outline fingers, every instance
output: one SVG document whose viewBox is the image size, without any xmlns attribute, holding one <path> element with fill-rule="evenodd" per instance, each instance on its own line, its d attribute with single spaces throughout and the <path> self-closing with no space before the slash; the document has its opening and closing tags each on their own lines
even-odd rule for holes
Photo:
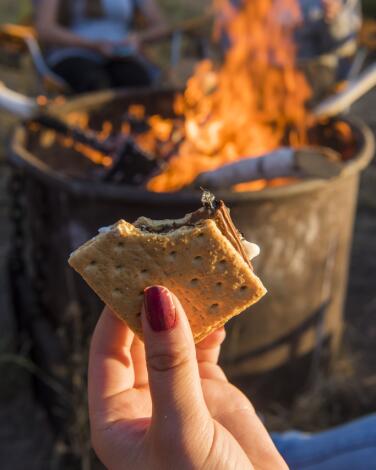
<svg viewBox="0 0 376 470">
<path fill-rule="evenodd" d="M 196 353 L 199 369 L 200 379 L 211 379 L 213 380 L 228 381 L 222 369 L 217 364 L 220 352 L 220 347 L 225 339 L 226 335 L 224 328 L 222 327 L 211 334 L 201 342 L 196 345 Z"/>
<path fill-rule="evenodd" d="M 213 364 L 217 364 L 220 352 L 221 345 L 225 339 L 226 335 L 224 327 L 217 330 L 211 334 L 201 342 L 196 345 L 196 354 L 198 362 L 208 362 Z"/>
<path fill-rule="evenodd" d="M 193 337 L 186 315 L 180 303 L 165 287 L 154 286 L 145 290 L 145 297 L 142 319 L 150 390 L 153 406 L 153 413 L 152 422 L 158 428 L 158 424 L 165 428 L 170 425 L 174 428 L 178 426 L 183 428 L 193 421 L 197 423 L 210 417 L 203 398 Z"/>
<path fill-rule="evenodd" d="M 130 350 L 134 336 L 130 329 L 120 320 L 106 306 L 97 324 L 92 340 L 90 349 L 88 386 L 89 392 L 89 404 L 96 405 L 99 401 L 131 388 L 134 384 L 134 372 Z"/>
<path fill-rule="evenodd" d="M 211 363 L 207 362 L 202 362 L 200 363 L 199 364 L 199 371 L 200 377 L 202 380 L 207 379 L 228 382 L 228 380 L 224 372 L 221 367 L 216 364 Z"/>
<path fill-rule="evenodd" d="M 233 435 L 244 451 L 256 469 L 269 470 L 288 470 L 288 468 L 272 441 L 272 439 L 252 407 L 246 406 L 242 409 L 235 411 L 236 419 L 233 413 L 228 413 L 215 418 Z"/>
<path fill-rule="evenodd" d="M 146 364 L 145 353 L 145 348 L 143 343 L 140 339 L 135 336 L 131 349 L 131 354 L 133 363 L 135 379 L 134 383 L 134 387 L 137 388 L 144 386 L 148 384 L 148 376 Z"/>
</svg>

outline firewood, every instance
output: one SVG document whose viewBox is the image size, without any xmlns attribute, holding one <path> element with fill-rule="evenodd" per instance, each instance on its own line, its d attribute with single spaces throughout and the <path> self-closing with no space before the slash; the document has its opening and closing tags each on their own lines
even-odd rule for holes
<svg viewBox="0 0 376 470">
<path fill-rule="evenodd" d="M 310 147 L 298 149 L 294 149 L 286 147 L 264 155 L 251 158 L 247 158 L 221 167 L 213 171 L 203 173 L 199 175 L 193 184 L 196 187 L 204 187 L 210 189 L 228 188 L 237 184 L 263 179 L 269 180 L 281 177 L 316 178 L 328 179 L 339 175 L 342 171 L 344 167 L 339 154 L 331 149 L 323 147 Z"/>
<path fill-rule="evenodd" d="M 39 106 L 36 100 L 29 98 L 6 87 L 4 83 L 0 81 L 0 109 L 4 109 L 9 112 L 21 118 L 26 119 L 32 118 L 34 116 L 39 113 Z"/>
<path fill-rule="evenodd" d="M 141 150 L 129 136 L 124 140 L 124 138 L 101 140 L 97 132 L 89 129 L 83 129 L 71 126 L 62 120 L 59 116 L 48 113 L 48 110 L 38 105 L 37 101 L 9 89 L 5 85 L 0 82 L 0 107 L 21 118 L 26 119 L 37 124 L 45 129 L 50 129 L 63 136 L 72 138 L 75 141 L 83 144 L 106 155 L 111 155 L 113 158 L 113 163 L 109 169 L 100 169 L 95 172 L 95 176 L 104 181 L 113 181 L 133 185 L 139 185 L 143 184 L 154 174 L 161 169 L 161 162 L 152 156 Z"/>
<path fill-rule="evenodd" d="M 376 86 L 376 63 L 368 67 L 357 79 L 351 80 L 343 91 L 322 101 L 314 110 L 314 115 L 319 119 L 337 116 L 338 115 L 346 110 L 359 99 L 374 87 Z"/>
</svg>

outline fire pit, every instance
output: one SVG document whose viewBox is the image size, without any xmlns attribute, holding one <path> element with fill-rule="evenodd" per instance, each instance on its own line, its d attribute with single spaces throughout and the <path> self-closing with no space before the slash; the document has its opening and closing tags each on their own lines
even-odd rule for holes
<svg viewBox="0 0 376 470">
<path fill-rule="evenodd" d="M 218 68 L 211 60 L 199 64 L 183 95 L 176 99 L 174 90 L 156 90 L 93 94 L 61 104 L 40 104 L 0 89 L 0 105 L 23 113 L 26 123 L 17 127 L 11 143 L 10 161 L 20 172 L 12 183 L 15 221 L 14 247 L 11 266 L 15 300 L 21 323 L 32 334 L 38 365 L 68 384 L 79 402 L 83 396 L 87 343 L 100 310 L 100 301 L 66 264 L 69 253 L 95 234 L 98 228 L 122 218 L 132 221 L 142 215 L 157 219 L 180 217 L 198 207 L 201 198 L 200 184 L 211 189 L 231 208 L 234 221 L 246 238 L 261 245 L 261 256 L 255 260 L 255 267 L 270 293 L 248 313 L 230 322 L 221 361 L 231 379 L 239 382 L 252 380 L 252 399 L 257 407 L 271 400 L 290 398 L 304 386 L 324 359 L 332 359 L 338 349 L 343 325 L 342 310 L 346 286 L 349 254 L 359 175 L 374 153 L 373 136 L 362 123 L 339 116 L 339 112 L 376 82 L 376 69 L 372 68 L 338 95 L 314 108 L 310 102 L 311 91 L 303 74 L 296 66 L 293 31 L 301 16 L 296 1 L 276 2 L 245 2 L 238 11 L 230 1 L 215 2 L 220 8 L 217 33 L 226 37 L 229 44 L 223 64 Z"/>
<path fill-rule="evenodd" d="M 287 186 L 267 188 L 256 192 L 238 192 L 220 189 L 216 195 L 230 206 L 235 223 L 247 238 L 261 245 L 261 256 L 254 262 L 256 271 L 264 281 L 270 293 L 250 313 L 234 319 L 227 328 L 228 334 L 221 361 L 231 378 L 239 379 L 263 375 L 260 397 L 268 390 L 275 399 L 283 392 L 277 387 L 270 387 L 270 380 L 278 380 L 277 370 L 288 371 L 298 378 L 302 386 L 311 369 L 308 365 L 317 364 L 318 357 L 331 356 L 337 351 L 343 326 L 342 311 L 347 279 L 348 261 L 360 171 L 366 166 L 373 155 L 373 136 L 366 126 L 359 121 L 338 119 L 349 126 L 356 142 L 355 152 L 347 162 L 340 176 L 327 180 L 303 180 Z M 44 145 L 41 137 L 24 124 L 16 128 L 11 144 L 10 161 L 22 174 L 24 186 L 21 195 L 25 211 L 23 230 L 24 243 L 15 251 L 27 248 L 27 274 L 36 298 L 38 314 L 56 340 L 56 357 L 48 360 L 59 362 L 64 355 L 64 347 L 71 348 L 69 333 L 62 336 L 62 324 L 90 332 L 100 311 L 100 302 L 81 280 L 67 266 L 67 259 L 70 252 L 95 234 L 99 226 L 109 225 L 119 218 L 133 220 L 142 215 L 154 218 L 178 217 L 198 207 L 201 191 L 186 190 L 175 193 L 152 193 L 142 188 L 84 179 L 68 173 L 75 155 L 69 148 L 63 150 Z M 120 127 L 125 110 L 133 103 L 141 103 L 149 110 L 167 116 L 171 115 L 174 92 L 169 89 L 136 92 L 107 92 L 78 98 L 54 109 L 58 116 L 64 117 L 75 111 L 88 112 L 90 129 L 101 129 L 103 121 L 110 120 L 115 130 Z M 77 326 L 77 309 L 81 310 L 85 325 Z M 296 389 L 292 381 L 283 380 L 289 392 Z M 265 379 L 267 371 L 273 371 L 273 378 Z"/>
</svg>

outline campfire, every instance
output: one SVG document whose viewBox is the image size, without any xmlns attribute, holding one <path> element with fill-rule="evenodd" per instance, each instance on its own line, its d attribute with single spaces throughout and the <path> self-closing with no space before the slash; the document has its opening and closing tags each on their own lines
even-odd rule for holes
<svg viewBox="0 0 376 470">
<path fill-rule="evenodd" d="M 78 403 L 85 395 L 82 391 L 87 343 L 101 308 L 100 301 L 67 266 L 68 254 L 103 228 L 122 218 L 132 221 L 142 216 L 158 219 L 178 218 L 197 209 L 201 195 L 197 187 L 213 188 L 216 195 L 229 205 L 234 222 L 244 236 L 262 245 L 262 253 L 255 263 L 255 269 L 267 286 L 269 294 L 252 312 L 229 325 L 221 360 L 230 379 L 252 378 L 253 400 L 274 402 L 283 394 L 290 399 L 304 386 L 321 359 L 332 356 L 338 349 L 342 328 L 342 312 L 353 218 L 360 172 L 373 157 L 374 137 L 363 123 L 339 114 L 373 82 L 374 70 L 364 75 L 360 82 L 341 94 L 314 107 L 309 106 L 309 88 L 294 63 L 293 23 L 300 19 L 296 8 L 287 25 L 281 26 L 266 8 L 271 2 L 247 1 L 246 8 L 239 14 L 226 3 L 218 3 L 221 10 L 216 28 L 217 37 L 222 38 L 226 28 L 229 46 L 222 66 L 207 61 L 200 64 L 183 92 L 174 89 L 120 90 L 95 93 L 65 101 L 32 100 L 0 87 L 0 105 L 22 117 L 23 121 L 15 129 L 9 148 L 9 159 L 14 171 L 10 192 L 13 220 L 10 280 L 18 318 L 27 327 L 38 355 L 37 364 L 47 375 L 65 381 L 74 392 Z M 72 416 L 77 416 L 76 406 L 61 414 L 60 397 L 49 396 L 51 415 L 56 414 L 65 433 Z M 287 390 L 281 391 L 279 378 L 283 378 Z M 274 34 L 265 35 L 265 27 L 274 28 Z M 286 1 L 277 3 L 280 7 L 293 4 Z"/>
<path fill-rule="evenodd" d="M 199 64 L 193 77 L 189 80 L 184 94 L 177 97 L 174 108 L 178 118 L 174 120 L 167 120 L 155 115 L 148 119 L 150 130 L 140 135 L 137 140 L 141 146 L 148 144 L 148 151 L 155 152 L 159 141 L 170 143 L 172 139 L 181 144 L 172 151 L 173 155 L 164 172 L 151 180 L 148 186 L 152 191 L 176 191 L 190 184 L 200 173 L 215 169 L 238 160 L 268 153 L 283 145 L 296 147 L 307 143 L 307 131 L 310 117 L 306 107 L 310 94 L 310 89 L 302 73 L 297 70 L 295 62 L 295 48 L 293 40 L 293 27 L 299 21 L 300 15 L 296 0 L 283 0 L 276 5 L 272 0 L 245 2 L 239 11 L 227 0 L 216 1 L 217 15 L 217 36 L 226 30 L 230 44 L 225 56 L 224 64 L 217 68 L 212 61 L 205 61 Z M 241 190 L 258 189 L 263 186 L 263 181 L 241 186 Z M 280 20 L 289 14 L 288 24 Z"/>
<path fill-rule="evenodd" d="M 197 209 L 201 195 L 200 186 L 211 189 L 229 205 L 234 222 L 244 236 L 260 244 L 263 250 L 253 266 L 270 293 L 249 315 L 243 315 L 229 325 L 220 360 L 229 378 L 252 391 L 252 399 L 258 408 L 283 400 L 290 403 L 338 351 L 343 327 L 342 310 L 346 288 L 349 253 L 359 176 L 374 154 L 374 137 L 364 123 L 340 114 L 372 83 L 375 70 L 363 77 L 367 87 L 355 85 L 327 102 L 312 104 L 308 85 L 296 66 L 292 26 L 300 20 L 295 0 L 274 0 L 279 10 L 270 13 L 271 0 L 249 1 L 239 13 L 225 0 L 215 4 L 219 12 L 215 32 L 217 39 L 230 44 L 220 66 L 217 60 L 201 62 L 185 90 L 167 89 L 105 91 L 67 100 L 30 99 L 0 88 L 0 105 L 22 117 L 12 136 L 8 158 L 13 170 L 9 193 L 12 218 L 12 233 L 8 276 L 16 317 L 32 347 L 34 359 L 38 367 L 38 392 L 60 433 L 65 436 L 74 422 L 81 433 L 70 441 L 82 447 L 82 416 L 76 410 L 84 409 L 86 358 L 89 341 L 102 306 L 100 301 L 67 265 L 68 254 L 97 233 L 98 227 L 107 226 L 122 218 L 132 221 L 143 215 L 155 219 L 172 219 Z M 43 377 L 52 377 L 50 383 L 62 384 L 68 394 L 59 395 L 60 388 L 47 388 Z M 276 19 L 287 5 L 291 15 L 281 24 Z"/>
<path fill-rule="evenodd" d="M 222 63 L 207 59 L 199 64 L 183 92 L 165 90 L 139 91 L 127 96 L 122 110 L 102 110 L 100 120 L 88 112 L 75 110 L 64 115 L 64 122 L 49 114 L 49 110 L 62 103 L 46 103 L 39 100 L 37 109 L 29 123 L 32 147 L 38 148 L 38 154 L 58 171 L 71 177 L 136 186 L 155 192 L 173 192 L 201 187 L 231 189 L 237 192 L 252 191 L 294 183 L 304 178 L 331 177 L 341 172 L 341 164 L 355 156 L 358 143 L 350 124 L 337 115 L 375 81 L 376 71 L 372 70 L 341 95 L 321 104 L 316 109 L 312 107 L 310 87 L 296 63 L 296 47 L 294 43 L 294 30 L 301 20 L 298 2 L 294 0 L 264 0 L 246 2 L 237 10 L 229 0 L 217 0 L 214 5 L 217 11 L 215 29 L 216 41 L 227 44 Z"/>
</svg>

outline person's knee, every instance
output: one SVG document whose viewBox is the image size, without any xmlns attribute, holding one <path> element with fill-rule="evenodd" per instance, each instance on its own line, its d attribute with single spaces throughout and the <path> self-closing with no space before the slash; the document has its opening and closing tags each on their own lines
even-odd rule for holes
<svg viewBox="0 0 376 470">
<path fill-rule="evenodd" d="M 111 77 L 112 83 L 114 87 L 146 87 L 152 85 L 152 78 L 147 66 L 147 64 L 143 64 L 136 60 L 127 61 L 112 63 L 109 68 L 109 72 Z"/>
<path fill-rule="evenodd" d="M 87 92 L 94 91 L 103 90 L 111 88 L 111 81 L 109 75 L 102 70 L 98 68 L 97 70 L 92 70 L 83 77 L 81 84 L 82 88 L 81 92 Z"/>
<path fill-rule="evenodd" d="M 104 67 L 92 61 L 76 58 L 69 58 L 56 65 L 53 71 L 63 78 L 69 85 L 73 92 L 78 93 L 82 93 L 99 90 L 106 89 L 111 87 L 111 82 L 110 77 Z"/>
</svg>

